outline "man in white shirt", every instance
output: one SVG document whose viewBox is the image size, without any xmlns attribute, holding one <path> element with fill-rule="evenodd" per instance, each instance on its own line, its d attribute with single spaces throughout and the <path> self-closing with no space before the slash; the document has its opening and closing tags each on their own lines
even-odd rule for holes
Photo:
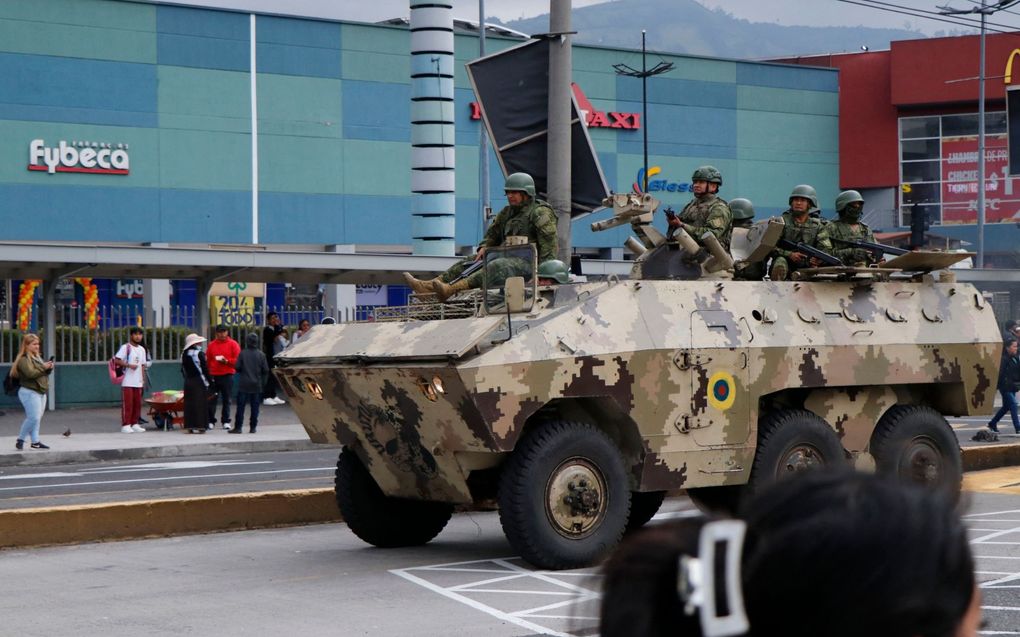
<svg viewBox="0 0 1020 637">
<path fill-rule="evenodd" d="M 146 350 L 141 344 L 143 337 L 143 330 L 139 327 L 132 327 L 129 332 L 129 342 L 122 345 L 115 356 L 115 364 L 125 370 L 121 385 L 122 389 L 122 433 L 138 433 L 146 431 L 138 422 L 141 414 L 142 394 L 146 370 L 151 364 L 147 357 Z"/>
</svg>

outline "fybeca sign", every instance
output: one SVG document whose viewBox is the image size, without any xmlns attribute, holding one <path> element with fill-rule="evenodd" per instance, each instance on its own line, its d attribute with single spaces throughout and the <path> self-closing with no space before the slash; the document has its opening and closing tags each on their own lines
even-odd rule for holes
<svg viewBox="0 0 1020 637">
<path fill-rule="evenodd" d="M 68 142 L 61 140 L 57 146 L 48 147 L 43 139 L 33 139 L 29 145 L 29 158 L 28 171 L 43 171 L 53 174 L 57 172 L 69 172 L 103 174 L 129 175 L 130 163 L 127 144 L 83 141 Z"/>
</svg>

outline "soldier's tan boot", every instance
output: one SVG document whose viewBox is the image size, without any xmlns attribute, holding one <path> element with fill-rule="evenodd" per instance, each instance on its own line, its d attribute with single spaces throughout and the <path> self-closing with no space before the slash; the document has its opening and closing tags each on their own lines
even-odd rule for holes
<svg viewBox="0 0 1020 637">
<path fill-rule="evenodd" d="M 404 272 L 403 277 L 406 283 L 412 290 L 416 294 L 433 294 L 433 289 L 432 284 L 440 279 L 437 278 L 427 281 L 420 280 L 414 277 L 409 272 Z"/>
<path fill-rule="evenodd" d="M 770 272 L 770 279 L 774 281 L 783 281 L 787 280 L 788 274 L 787 264 L 779 262 L 780 263 L 774 263 Z"/>
<path fill-rule="evenodd" d="M 447 284 L 439 279 L 432 281 L 432 290 L 437 296 L 441 302 L 445 302 L 450 297 L 459 292 L 469 288 L 469 284 L 467 279 L 461 279 L 451 284 Z"/>
</svg>

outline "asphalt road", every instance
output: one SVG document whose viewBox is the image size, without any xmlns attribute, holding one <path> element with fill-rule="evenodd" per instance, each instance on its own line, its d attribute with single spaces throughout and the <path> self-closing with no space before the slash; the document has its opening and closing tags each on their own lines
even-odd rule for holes
<svg viewBox="0 0 1020 637">
<path fill-rule="evenodd" d="M 250 453 L 155 460 L 142 460 L 34 467 L 30 466 L 0 468 L 0 509 L 8 509 L 217 495 L 308 488 L 332 487 L 337 458 L 336 448 L 311 451 L 294 451 L 270 453 Z"/>
<path fill-rule="evenodd" d="M 383 551 L 363 544 L 342 524 L 5 551 L 0 554 L 4 575 L 0 580 L 0 607 L 4 612 L 4 633 L 21 635 L 117 636 L 202 634 L 235 635 L 301 634 L 305 635 L 496 636 L 553 635 L 587 637 L 595 634 L 599 581 L 596 571 L 537 572 L 512 554 L 493 512 L 456 514 L 447 529 L 427 547 Z M 1020 495 L 973 494 L 967 516 L 983 589 L 986 635 L 1020 635 L 1020 605 L 1014 584 L 1020 580 Z M 663 511 L 670 516 L 689 515 L 690 502 L 680 498 L 667 501 Z"/>
</svg>

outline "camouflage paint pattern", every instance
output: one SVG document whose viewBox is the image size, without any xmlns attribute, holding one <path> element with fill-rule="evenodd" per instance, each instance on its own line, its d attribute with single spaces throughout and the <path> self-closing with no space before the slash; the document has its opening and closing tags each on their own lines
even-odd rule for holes
<svg viewBox="0 0 1020 637">
<path fill-rule="evenodd" d="M 679 281 L 649 280 L 561 285 L 544 290 L 531 313 L 512 315 L 512 336 L 503 317 L 315 327 L 306 338 L 277 357 L 276 375 L 312 440 L 344 443 L 357 451 L 386 494 L 463 503 L 472 501 L 467 479 L 471 471 L 498 465 L 526 431 L 550 419 L 585 420 L 607 431 L 617 443 L 631 472 L 631 488 L 642 491 L 745 483 L 749 477 L 762 411 L 780 405 L 808 408 L 829 422 L 850 454 L 866 454 L 874 426 L 892 403 L 927 403 L 945 415 L 988 414 L 994 397 L 1001 342 L 993 310 L 971 285 L 925 277 L 916 280 L 757 282 L 724 279 Z"/>
</svg>

